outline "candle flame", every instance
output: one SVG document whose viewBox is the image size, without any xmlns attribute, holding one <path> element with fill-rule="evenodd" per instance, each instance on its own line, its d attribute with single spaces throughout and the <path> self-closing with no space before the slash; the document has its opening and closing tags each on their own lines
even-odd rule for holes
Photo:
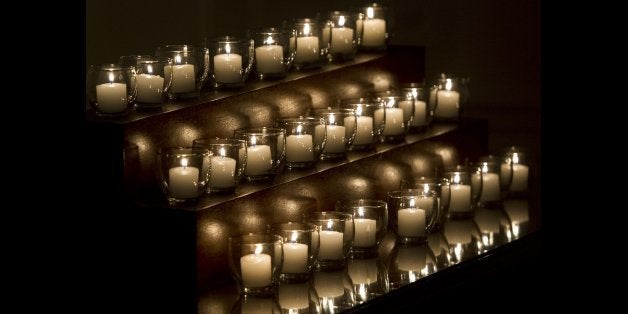
<svg viewBox="0 0 628 314">
<path fill-rule="evenodd" d="M 513 153 L 513 155 L 512 160 L 513 164 L 518 164 L 519 162 L 519 160 L 518 153 Z"/>
<path fill-rule="evenodd" d="M 372 19 L 374 16 L 374 8 L 372 7 L 368 7 L 367 10 L 367 17 Z"/>
<path fill-rule="evenodd" d="M 112 83 L 113 83 L 115 78 L 113 73 L 109 73 L 108 77 L 111 84 Z"/>
<path fill-rule="evenodd" d="M 261 254 L 261 253 L 263 249 L 261 244 L 257 244 L 256 243 L 255 248 L 254 254 L 257 255 Z"/>
<path fill-rule="evenodd" d="M 269 35 L 266 40 L 265 42 L 267 45 L 271 45 L 275 43 L 275 42 L 272 37 L 273 36 Z"/>
<path fill-rule="evenodd" d="M 188 159 L 186 158 L 182 158 L 181 160 L 181 164 L 183 167 L 187 167 L 188 165 Z"/>
<path fill-rule="evenodd" d="M 424 184 L 423 187 L 424 194 L 425 193 L 427 194 L 429 192 L 429 188 L 430 189 L 428 184 Z"/>
<path fill-rule="evenodd" d="M 451 91 L 452 85 L 451 79 L 446 79 L 446 84 L 445 89 L 446 87 L 447 91 Z"/>
<path fill-rule="evenodd" d="M 459 173 L 455 173 L 454 175 L 453 182 L 456 184 L 460 184 L 461 179 Z"/>
<path fill-rule="evenodd" d="M 488 173 L 488 165 L 487 167 L 488 163 L 487 162 L 483 162 L 482 169 L 482 173 Z"/>
<path fill-rule="evenodd" d="M 251 141 L 250 141 L 252 146 L 255 146 L 256 144 L 256 138 L 257 137 L 253 136 L 251 137 Z"/>
<path fill-rule="evenodd" d="M 177 54 L 175 57 L 175 64 L 181 64 L 182 62 L 182 60 L 181 55 Z"/>
<path fill-rule="evenodd" d="M 223 157 L 227 156 L 226 155 L 225 149 L 226 148 L 222 147 L 220 149 L 220 155 Z"/>
<path fill-rule="evenodd" d="M 389 108 L 394 108 L 395 106 L 395 99 L 393 98 L 389 98 L 386 105 Z"/>
<path fill-rule="evenodd" d="M 358 215 L 359 217 L 363 217 L 364 215 L 364 207 L 360 207 L 362 206 L 358 207 Z"/>
<path fill-rule="evenodd" d="M 309 35 L 310 33 L 310 26 L 307 22 L 304 26 L 303 30 L 304 34 L 305 35 Z"/>
<path fill-rule="evenodd" d="M 291 242 L 296 242 L 298 237 L 298 235 L 296 231 L 293 231 L 291 235 Z"/>
<path fill-rule="evenodd" d="M 344 26 L 344 25 L 346 21 L 344 16 L 342 14 L 339 18 L 338 22 L 339 26 Z"/>
<path fill-rule="evenodd" d="M 228 42 L 225 46 L 225 50 L 227 54 L 230 54 L 231 53 L 231 49 L 229 44 Z"/>
<path fill-rule="evenodd" d="M 360 105 L 358 105 L 355 110 L 356 115 L 361 116 L 362 114 L 362 106 Z"/>
<path fill-rule="evenodd" d="M 411 198 L 409 201 L 409 206 L 407 207 L 412 208 L 416 207 L 416 202 L 415 198 Z"/>
<path fill-rule="evenodd" d="M 296 129 L 296 133 L 299 134 L 303 133 L 302 132 L 302 128 L 303 129 L 302 125 L 298 125 Z"/>
<path fill-rule="evenodd" d="M 329 219 L 327 223 L 327 229 L 332 229 L 333 223 L 331 219 Z"/>
<path fill-rule="evenodd" d="M 148 75 L 149 74 L 153 74 L 153 69 L 152 65 L 148 65 L 147 68 Z"/>
<path fill-rule="evenodd" d="M 331 125 L 335 124 L 335 116 L 334 114 L 330 114 L 329 117 L 329 124 Z"/>
</svg>

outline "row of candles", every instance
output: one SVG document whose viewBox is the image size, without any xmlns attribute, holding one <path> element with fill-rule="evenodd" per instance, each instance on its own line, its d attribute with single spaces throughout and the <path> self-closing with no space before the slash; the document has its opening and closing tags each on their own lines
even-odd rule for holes
<svg viewBox="0 0 628 314">
<path fill-rule="evenodd" d="M 108 116 L 128 114 L 130 106 L 134 104 L 139 108 L 159 108 L 167 98 L 174 99 L 198 97 L 205 82 L 210 80 L 214 88 L 242 87 L 254 67 L 259 79 L 283 78 L 292 67 L 298 70 L 322 67 L 326 61 L 344 61 L 353 59 L 358 49 L 369 51 L 385 50 L 389 36 L 387 8 L 373 3 L 357 12 L 333 11 L 325 18 L 299 18 L 280 27 L 269 27 L 252 32 L 247 39 L 227 36 L 206 40 L 203 48 L 192 45 L 168 45 L 156 48 L 155 57 L 144 55 L 123 56 L 118 64 L 95 65 L 90 67 L 88 75 L 88 100 L 97 113 Z"/>
</svg>

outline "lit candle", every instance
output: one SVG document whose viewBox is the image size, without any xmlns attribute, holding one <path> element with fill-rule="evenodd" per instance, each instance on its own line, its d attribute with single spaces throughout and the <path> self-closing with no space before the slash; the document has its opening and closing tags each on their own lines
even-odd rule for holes
<svg viewBox="0 0 628 314">
<path fill-rule="evenodd" d="M 231 53 L 230 45 L 227 43 L 225 46 L 226 53 L 217 55 L 213 57 L 214 65 L 214 73 L 216 81 L 220 83 L 239 83 L 242 79 L 241 71 L 242 69 L 242 56 L 235 53 Z"/>
<path fill-rule="evenodd" d="M 245 170 L 245 174 L 250 176 L 264 174 L 268 172 L 272 167 L 272 159 L 271 150 L 269 145 L 256 145 L 256 140 L 254 136 L 251 139 L 251 146 L 247 146 L 247 161 Z"/>
<path fill-rule="evenodd" d="M 314 62 L 319 59 L 319 38 L 316 36 L 305 36 L 303 37 L 297 37 L 296 44 L 296 55 L 294 61 L 296 63 L 303 63 Z M 303 34 L 310 34 L 310 25 L 305 23 Z"/>
<path fill-rule="evenodd" d="M 367 47 L 380 47 L 385 45 L 386 33 L 386 22 L 384 19 L 374 18 L 374 12 L 372 6 L 367 9 L 367 18 L 363 22 L 362 46 Z"/>
<path fill-rule="evenodd" d="M 283 251 L 284 257 L 283 268 L 282 273 L 305 273 L 307 270 L 308 248 L 308 244 L 297 243 L 293 242 L 297 240 L 297 235 L 295 231 L 292 235 L 292 242 L 286 243 L 283 244 Z"/>
<path fill-rule="evenodd" d="M 519 164 L 519 157 L 518 153 L 513 153 L 513 167 L 512 176 L 513 174 L 512 181 L 510 187 L 510 191 L 523 191 L 527 190 L 529 172 L 529 168 L 527 165 Z"/>
<path fill-rule="evenodd" d="M 153 75 L 152 65 L 148 65 L 147 68 L 148 73 L 136 76 L 137 84 L 137 96 L 136 101 L 142 103 L 161 103 L 162 101 L 163 88 L 164 82 L 164 78 L 158 75 Z"/>
<path fill-rule="evenodd" d="M 331 42 L 330 53 L 338 53 L 345 54 L 353 52 L 353 45 L 354 29 L 344 26 L 346 20 L 344 16 L 340 16 L 338 22 L 339 27 L 335 27 L 331 29 Z"/>
<path fill-rule="evenodd" d="M 221 147 L 220 152 L 220 156 L 211 157 L 211 168 L 210 183 L 210 187 L 231 187 L 235 185 L 235 178 L 236 160 L 232 158 L 225 156 L 225 149 Z"/>
<path fill-rule="evenodd" d="M 345 140 L 346 130 L 344 126 L 332 125 L 317 125 L 315 130 L 315 134 L 316 142 L 318 143 L 322 141 L 323 135 L 326 129 L 326 143 L 323 152 L 330 153 L 340 153 L 345 152 Z"/>
<path fill-rule="evenodd" d="M 414 115 L 413 120 L 411 124 L 413 126 L 423 126 L 427 124 L 427 106 L 426 102 L 419 100 L 415 100 L 414 103 Z"/>
<path fill-rule="evenodd" d="M 306 282 L 306 284 L 283 284 L 279 285 L 278 290 L 278 298 L 279 304 L 282 309 L 287 309 L 289 313 L 297 312 L 301 309 L 307 309 L 309 306 L 309 286 Z"/>
<path fill-rule="evenodd" d="M 457 91 L 451 91 L 452 85 L 451 79 L 446 79 L 446 90 L 439 90 L 437 93 L 437 104 L 436 108 L 435 115 L 442 118 L 457 118 L 458 116 L 460 95 Z"/>
<path fill-rule="evenodd" d="M 398 211 L 398 235 L 406 237 L 414 237 L 425 236 L 426 230 L 426 210 L 419 208 L 405 208 Z"/>
<path fill-rule="evenodd" d="M 404 133 L 404 119 L 403 110 L 399 108 L 386 108 L 385 115 L 385 125 L 383 135 L 398 135 Z M 383 122 L 384 118 L 384 109 L 377 109 L 374 114 L 375 120 L 375 125 L 379 125 Z"/>
<path fill-rule="evenodd" d="M 168 187 L 170 196 L 176 198 L 190 198 L 197 197 L 199 193 L 198 183 L 199 177 L 199 169 L 195 167 L 188 167 L 188 160 L 184 157 L 181 161 L 181 167 L 174 167 L 169 169 L 169 183 Z"/>
<path fill-rule="evenodd" d="M 295 131 L 299 134 L 295 135 L 291 135 L 286 138 L 286 162 L 297 162 L 312 161 L 314 160 L 313 147 L 313 140 L 312 135 L 308 134 L 300 134 L 302 131 L 302 126 L 300 124 Z"/>
<path fill-rule="evenodd" d="M 454 184 L 451 184 L 449 188 L 450 189 L 450 193 L 449 212 L 467 212 L 471 210 L 470 206 L 471 204 L 471 185 L 456 184 L 460 179 L 458 174 L 456 174 L 453 181 Z"/>
<path fill-rule="evenodd" d="M 347 266 L 347 271 L 354 285 L 361 284 L 369 284 L 374 283 L 378 281 L 378 274 L 377 259 L 350 259 Z"/>
<path fill-rule="evenodd" d="M 371 144 L 373 141 L 373 118 L 368 116 L 361 116 L 361 107 L 356 108 L 356 114 L 359 114 L 355 119 L 352 117 L 345 117 L 344 121 L 345 127 L 349 130 L 356 128 L 356 133 L 353 144 L 356 145 L 360 145 Z M 357 128 L 355 125 L 357 122 Z"/>
<path fill-rule="evenodd" d="M 319 232 L 320 236 L 319 259 L 324 260 L 336 260 L 344 258 L 343 249 L 343 233 L 341 232 L 324 230 Z M 331 221 L 328 223 L 331 224 Z"/>
<path fill-rule="evenodd" d="M 262 250 L 262 246 L 257 244 L 254 254 L 243 255 L 240 259 L 242 280 L 245 287 L 263 287 L 271 285 L 271 257 L 267 254 L 261 254 Z"/>
<path fill-rule="evenodd" d="M 100 84 L 96 86 L 96 91 L 98 107 L 101 112 L 106 113 L 115 113 L 125 111 L 127 107 L 127 93 L 126 84 L 122 83 L 113 83 L 114 79 L 114 74 L 109 72 L 109 83 Z"/>
<path fill-rule="evenodd" d="M 194 65 L 190 64 L 180 64 L 172 66 L 167 66 L 164 68 L 166 77 L 169 77 L 172 73 L 171 93 L 184 93 L 191 92 L 195 91 L 196 87 L 195 73 L 195 69 Z M 176 54 L 175 59 L 175 63 L 181 63 L 181 56 Z"/>
<path fill-rule="evenodd" d="M 274 44 L 276 43 L 270 35 L 264 42 L 265 45 L 255 48 L 255 56 L 257 71 L 260 73 L 284 73 L 283 60 L 283 46 Z"/>
<path fill-rule="evenodd" d="M 355 231 L 353 246 L 358 247 L 371 247 L 376 245 L 376 220 L 372 219 L 360 218 L 354 218 Z M 363 207 L 358 207 L 358 216 L 361 217 L 364 215 L 363 211 L 364 211 Z"/>
</svg>

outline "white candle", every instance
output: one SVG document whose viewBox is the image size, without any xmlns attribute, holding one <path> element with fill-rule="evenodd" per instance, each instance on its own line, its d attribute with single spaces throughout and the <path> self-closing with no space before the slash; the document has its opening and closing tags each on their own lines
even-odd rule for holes
<svg viewBox="0 0 628 314">
<path fill-rule="evenodd" d="M 471 211 L 470 205 L 471 205 L 471 185 L 453 184 L 450 187 L 450 195 L 449 212 L 466 212 Z"/>
<path fill-rule="evenodd" d="M 427 106 L 426 102 L 419 100 L 415 100 L 414 103 L 414 115 L 413 120 L 411 124 L 413 126 L 423 126 L 427 124 Z"/>
<path fill-rule="evenodd" d="M 435 115 L 442 118 L 458 118 L 459 104 L 460 95 L 457 91 L 441 90 L 437 94 L 437 104 L 435 112 Z"/>
<path fill-rule="evenodd" d="M 345 152 L 345 142 L 346 130 L 345 126 L 331 125 L 324 126 L 322 125 L 317 125 L 315 132 L 315 138 L 317 138 L 317 143 L 322 140 L 323 133 L 326 129 L 326 143 L 323 152 L 330 153 L 340 153 Z"/>
<path fill-rule="evenodd" d="M 322 31 L 322 41 L 324 45 L 329 44 L 330 42 L 330 37 L 331 29 L 329 26 L 325 26 Z"/>
<path fill-rule="evenodd" d="M 167 66 L 164 69 L 166 77 L 173 75 L 171 85 L 170 91 L 173 93 L 184 93 L 191 92 L 195 91 L 196 87 L 195 74 L 195 69 L 194 65 L 190 64 L 181 64 L 183 65 Z"/>
<path fill-rule="evenodd" d="M 356 133 L 353 144 L 356 145 L 360 145 L 371 144 L 373 141 L 373 118 L 366 116 L 359 116 L 354 119 L 353 117 L 347 117 L 344 119 L 344 123 L 347 129 L 351 130 L 356 127 L 355 124 L 357 121 L 357 126 Z"/>
<path fill-rule="evenodd" d="M 278 298 L 279 304 L 282 309 L 288 309 L 289 311 L 288 314 L 293 312 L 289 310 L 293 310 L 305 309 L 309 307 L 309 284 L 281 284 L 278 288 Z"/>
<path fill-rule="evenodd" d="M 283 248 L 284 260 L 282 273 L 305 273 L 307 270 L 308 248 L 308 244 L 296 243 L 284 243 Z"/>
<path fill-rule="evenodd" d="M 227 52 L 226 54 L 221 54 L 214 56 L 214 73 L 216 81 L 220 83 L 237 83 L 241 82 L 242 78 L 241 69 L 242 71 L 242 56 L 238 54 L 234 53 L 230 53 L 229 45 L 227 44 L 225 48 Z"/>
<path fill-rule="evenodd" d="M 416 206 L 419 208 L 424 209 L 426 210 L 426 214 L 427 216 L 431 216 L 431 212 L 434 206 L 434 198 L 430 196 L 425 196 L 427 197 L 421 197 L 416 199 Z"/>
<path fill-rule="evenodd" d="M 261 246 L 258 246 L 255 253 L 246 255 L 240 258 L 242 280 L 245 287 L 263 287 L 271 285 L 271 257 L 267 254 L 261 254 Z"/>
<path fill-rule="evenodd" d="M 517 164 L 513 164 L 513 176 L 510 188 L 511 191 L 523 191 L 527 190 L 529 170 L 529 168 L 527 165 Z"/>
<path fill-rule="evenodd" d="M 247 161 L 245 170 L 245 174 L 250 176 L 264 174 L 268 172 L 272 167 L 272 159 L 271 150 L 269 145 L 257 145 L 253 144 L 247 148 Z"/>
<path fill-rule="evenodd" d="M 343 278 L 344 272 L 316 272 L 314 275 L 314 287 L 316 291 L 319 298 L 333 298 L 338 297 L 344 295 L 344 282 Z"/>
<path fill-rule="evenodd" d="M 425 236 L 426 230 L 426 212 L 424 209 L 416 208 L 406 208 L 398 211 L 398 236 L 413 237 Z"/>
<path fill-rule="evenodd" d="M 298 37 L 296 44 L 296 55 L 294 61 L 296 63 L 308 63 L 317 61 L 319 58 L 319 38 L 316 36 L 309 36 L 307 37 Z"/>
<path fill-rule="evenodd" d="M 403 100 L 399 102 L 399 108 L 401 108 L 403 112 L 403 116 L 406 121 L 410 119 L 412 115 L 413 105 L 413 101 L 411 100 Z"/>
<path fill-rule="evenodd" d="M 96 92 L 98 107 L 101 112 L 106 113 L 115 113 L 125 111 L 127 107 L 127 93 L 126 84 L 122 83 L 104 83 L 96 86 Z M 113 80 L 113 74 L 110 75 L 111 80 Z"/>
<path fill-rule="evenodd" d="M 378 274 L 377 259 L 351 259 L 347 266 L 347 271 L 354 285 L 361 284 L 369 284 L 374 283 L 378 281 Z"/>
<path fill-rule="evenodd" d="M 271 73 L 284 73 L 283 60 L 283 46 L 277 45 L 265 45 L 255 48 L 255 56 L 257 72 L 266 74 Z"/>
<path fill-rule="evenodd" d="M 199 169 L 195 167 L 187 167 L 187 160 L 182 161 L 183 166 L 179 167 L 174 167 L 169 169 L 169 183 L 168 188 L 170 196 L 176 198 L 190 198 L 197 197 L 199 193 L 198 185 L 199 175 Z"/>
<path fill-rule="evenodd" d="M 353 52 L 353 43 L 354 31 L 352 28 L 344 27 L 342 28 L 332 28 L 331 33 L 331 42 L 330 53 L 336 53 L 345 54 Z"/>
<path fill-rule="evenodd" d="M 353 246 L 358 247 L 371 247 L 376 245 L 376 220 L 372 219 L 356 218 L 354 220 L 355 230 Z"/>
<path fill-rule="evenodd" d="M 412 247 L 399 246 L 397 249 L 397 255 L 396 260 L 398 269 L 404 271 L 412 271 L 417 272 L 422 270 L 426 265 L 427 253 L 425 248 L 416 246 Z"/>
<path fill-rule="evenodd" d="M 386 108 L 386 113 L 385 125 L 383 135 L 398 135 L 404 133 L 404 127 L 403 110 L 399 108 Z M 379 125 L 383 122 L 384 118 L 384 109 L 377 109 L 374 114 L 375 120 L 375 125 Z"/>
<path fill-rule="evenodd" d="M 500 169 L 500 179 L 501 185 L 506 186 L 509 182 L 511 178 L 511 165 L 507 163 L 502 163 Z"/>
<path fill-rule="evenodd" d="M 333 260 L 344 259 L 343 248 L 343 233 L 335 231 L 325 231 L 319 231 L 320 237 L 319 259 L 324 260 Z"/>
<path fill-rule="evenodd" d="M 164 78 L 158 75 L 142 74 L 136 76 L 137 84 L 137 94 L 136 101 L 142 103 L 161 103 L 162 101 L 163 88 L 164 82 Z"/>
<path fill-rule="evenodd" d="M 232 158 L 224 156 L 216 156 L 211 158 L 211 168 L 210 183 L 210 187 L 230 187 L 235 186 L 235 180 L 236 160 Z"/>
<path fill-rule="evenodd" d="M 362 46 L 367 47 L 380 47 L 385 45 L 386 33 L 386 21 L 382 19 L 373 18 L 375 19 L 365 19 L 363 22 Z"/>
<path fill-rule="evenodd" d="M 306 134 L 301 135 L 291 135 L 287 137 L 286 142 L 286 162 L 297 162 L 312 161 L 314 160 L 313 149 L 313 142 L 312 135 Z"/>
<path fill-rule="evenodd" d="M 495 201 L 500 199 L 499 175 L 495 173 L 482 173 L 482 191 L 480 201 Z"/>
</svg>

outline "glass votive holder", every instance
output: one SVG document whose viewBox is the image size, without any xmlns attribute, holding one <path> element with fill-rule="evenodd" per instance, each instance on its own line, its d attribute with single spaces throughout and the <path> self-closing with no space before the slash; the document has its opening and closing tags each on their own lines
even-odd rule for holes
<svg viewBox="0 0 628 314">
<path fill-rule="evenodd" d="M 388 224 L 388 214 L 387 203 L 381 200 L 361 199 L 354 200 L 338 201 L 335 205 L 335 210 L 348 213 L 353 216 L 354 228 L 354 238 L 351 252 L 353 257 L 361 258 L 374 257 L 378 255 L 378 246 L 381 242 L 386 232 Z"/>
<path fill-rule="evenodd" d="M 373 95 L 375 102 L 380 102 L 384 107 L 374 111 L 375 125 L 385 125 L 379 139 L 380 142 L 393 143 L 399 143 L 405 141 L 405 136 L 409 128 L 410 123 L 413 117 L 413 113 L 407 113 L 400 105 L 403 98 L 394 93 L 385 92 L 381 93 L 376 93 Z"/>
<path fill-rule="evenodd" d="M 509 238 L 510 241 L 517 239 L 524 235 L 528 234 L 530 230 L 529 213 L 529 207 L 528 200 L 522 199 L 514 199 L 512 200 L 505 200 L 503 204 L 505 212 L 506 212 L 511 223 L 511 234 Z"/>
<path fill-rule="evenodd" d="M 487 251 L 507 243 L 510 242 L 512 232 L 511 229 L 511 223 L 509 220 L 505 211 L 501 210 L 482 208 L 478 208 L 474 215 L 474 220 L 479 230 L 483 246 L 483 252 Z"/>
<path fill-rule="evenodd" d="M 291 67 L 295 56 L 296 50 L 290 48 L 290 38 L 295 36 L 295 30 L 283 30 L 273 27 L 258 30 L 253 35 L 255 50 L 255 64 L 256 74 L 259 79 L 273 79 L 285 77 Z"/>
<path fill-rule="evenodd" d="M 442 73 L 439 77 L 434 80 L 431 86 L 430 95 L 430 105 L 434 105 L 434 119 L 443 122 L 457 122 L 460 118 L 461 111 L 466 99 L 468 99 L 468 88 L 464 85 L 465 79 L 456 77 L 450 74 L 446 74 Z"/>
<path fill-rule="evenodd" d="M 345 270 L 338 270 L 336 271 L 316 271 L 313 275 L 313 285 L 319 300 L 320 305 L 321 307 L 319 313 L 339 313 L 349 309 L 355 305 L 356 303 L 352 282 L 348 274 Z"/>
<path fill-rule="evenodd" d="M 162 189 L 171 205 L 179 203 L 196 201 L 205 191 L 209 178 L 206 172 L 202 171 L 204 160 L 211 156 L 211 152 L 206 148 L 190 147 L 166 147 L 158 150 L 158 172 Z"/>
<path fill-rule="evenodd" d="M 101 116 L 119 116 L 128 114 L 131 107 L 135 100 L 136 90 L 136 82 L 135 78 L 136 74 L 134 65 L 126 67 L 115 64 L 102 64 L 89 66 L 86 82 L 88 102 L 97 114 Z"/>
<path fill-rule="evenodd" d="M 303 222 L 311 223 L 318 226 L 319 234 L 319 248 L 316 263 L 317 270 L 331 270 L 342 269 L 346 264 L 346 258 L 352 246 L 354 233 L 354 223 L 351 215 L 346 213 L 332 211 L 312 212 L 304 214 Z"/>
<path fill-rule="evenodd" d="M 293 66 L 298 70 L 312 69 L 321 67 L 323 63 L 323 58 L 326 52 L 321 49 L 321 27 L 316 19 L 306 18 L 301 18 L 293 20 L 292 29 L 296 32 L 295 36 L 290 39 L 291 50 L 296 52 L 294 59 Z"/>
<path fill-rule="evenodd" d="M 434 112 L 434 106 L 428 106 L 428 90 L 424 84 L 416 83 L 407 83 L 400 86 L 400 90 L 403 98 L 400 102 L 400 106 L 404 111 L 404 116 L 408 114 L 412 115 L 409 131 L 417 133 L 425 131 L 430 124 L 432 120 Z"/>
<path fill-rule="evenodd" d="M 283 313 L 279 307 L 279 305 L 274 298 L 265 296 L 261 296 L 242 294 L 238 300 L 233 306 L 231 310 L 230 314 L 256 314 L 260 313 L 271 314 L 279 314 Z"/>
<path fill-rule="evenodd" d="M 326 131 L 320 128 L 326 129 L 325 121 L 321 118 L 313 117 L 284 117 L 277 120 L 276 126 L 285 130 L 286 134 L 285 147 L 285 164 L 290 169 L 314 168 L 316 162 L 319 158 L 326 144 Z M 317 131 L 324 136 L 316 137 Z"/>
<path fill-rule="evenodd" d="M 443 179 L 446 179 L 450 182 L 448 187 L 442 187 L 443 192 L 448 190 L 450 196 L 448 212 L 448 217 L 453 219 L 462 218 L 468 218 L 473 216 L 473 212 L 477 205 L 481 191 L 476 190 L 478 186 L 481 187 L 481 178 L 476 177 L 476 189 L 472 189 L 472 181 L 471 174 L 468 167 L 457 166 L 457 167 L 448 170 L 443 173 Z"/>
<path fill-rule="evenodd" d="M 326 109 L 312 109 L 308 112 L 310 116 L 323 119 L 325 125 L 316 125 L 315 142 L 321 142 L 325 136 L 325 145 L 320 156 L 320 160 L 336 160 L 346 158 L 346 152 L 353 142 L 355 138 L 356 129 L 355 116 L 354 112 L 351 110 L 333 109 L 330 108 Z M 347 125 L 353 126 L 349 129 Z"/>
<path fill-rule="evenodd" d="M 385 264 L 377 258 L 371 258 L 367 259 L 349 259 L 347 263 L 347 272 L 352 282 L 356 304 L 361 304 L 386 293 L 389 289 L 389 279 Z"/>
<path fill-rule="evenodd" d="M 409 284 L 436 272 L 439 268 L 437 264 L 436 258 L 430 246 L 426 243 L 411 245 L 395 245 L 389 258 L 387 267 L 390 289 L 397 289 L 405 285 Z"/>
<path fill-rule="evenodd" d="M 479 230 L 473 219 L 462 219 L 452 220 L 450 219 L 445 222 L 443 234 L 449 246 L 449 265 L 454 265 L 483 253 L 483 246 Z"/>
<path fill-rule="evenodd" d="M 438 210 L 438 199 L 434 190 L 412 189 L 403 189 L 389 192 L 387 202 L 390 209 L 392 226 L 397 236 L 397 243 L 410 244 L 426 242 L 429 235 L 435 223 Z"/>
<path fill-rule="evenodd" d="M 275 288 L 279 281 L 283 259 L 282 246 L 282 241 L 280 236 L 260 233 L 253 233 L 229 238 L 229 265 L 240 289 L 241 293 L 249 295 L 263 295 L 270 296 L 275 292 Z"/>
<path fill-rule="evenodd" d="M 283 163 L 285 150 L 285 130 L 278 128 L 269 128 L 263 127 L 261 128 L 248 128 L 238 129 L 234 131 L 234 138 L 238 139 L 242 139 L 246 141 L 246 150 L 240 150 L 240 160 L 246 159 L 244 174 L 245 178 L 249 181 L 264 181 L 273 180 L 280 169 L 281 164 Z"/>
<path fill-rule="evenodd" d="M 340 62 L 354 59 L 357 49 L 357 32 L 355 31 L 356 19 L 356 14 L 345 11 L 334 11 L 329 13 L 327 22 L 322 31 L 322 36 L 324 45 L 327 45 L 327 59 L 330 61 Z"/>
<path fill-rule="evenodd" d="M 136 65 L 136 79 L 137 89 L 136 102 L 135 106 L 139 109 L 147 109 L 160 108 L 167 99 L 169 91 L 171 87 L 172 79 L 171 71 L 166 76 L 166 69 L 171 69 L 173 64 L 172 59 L 165 57 L 154 57 L 150 58 L 142 58 L 137 60 Z"/>
<path fill-rule="evenodd" d="M 352 111 L 355 116 L 355 127 L 353 124 L 353 119 L 347 120 L 345 122 L 345 127 L 350 128 L 356 128 L 356 133 L 352 144 L 349 148 L 349 151 L 370 151 L 374 149 L 377 142 L 384 129 L 384 123 L 375 124 L 375 111 L 378 110 L 385 109 L 383 103 L 374 101 L 370 98 L 347 98 L 338 100 L 339 108 Z M 382 122 L 386 122 L 383 118 Z"/>
<path fill-rule="evenodd" d="M 209 70 L 212 83 L 215 88 L 224 88 L 239 87 L 243 86 L 245 81 L 252 70 L 255 56 L 252 52 L 254 51 L 254 41 L 231 36 L 223 36 L 207 40 L 207 48 L 209 51 Z"/>
<path fill-rule="evenodd" d="M 203 171 L 207 171 L 209 178 L 209 182 L 206 189 L 208 193 L 214 193 L 223 194 L 234 193 L 237 185 L 243 176 L 246 164 L 246 141 L 242 139 L 226 138 L 201 138 L 193 140 L 193 147 L 199 147 L 206 148 L 212 153 L 211 157 L 206 158 L 203 164 Z"/>
<path fill-rule="evenodd" d="M 502 193 L 500 185 L 500 172 L 501 168 L 499 163 L 491 156 L 484 157 L 481 157 L 479 162 L 473 164 L 475 169 L 480 169 L 472 174 L 472 190 L 481 191 L 478 203 L 478 207 L 489 208 L 502 208 Z"/>
<path fill-rule="evenodd" d="M 170 99 L 182 99 L 195 98 L 200 96 L 200 91 L 204 83 L 207 78 L 208 70 L 207 49 L 202 48 L 191 45 L 168 45 L 161 47 L 157 47 L 155 55 L 159 57 L 166 57 L 172 59 L 172 66 L 166 66 L 164 71 L 166 76 L 172 75 L 172 80 L 169 95 Z"/>
<path fill-rule="evenodd" d="M 526 195 L 528 188 L 528 181 L 530 169 L 526 158 L 526 154 L 519 149 L 518 147 L 512 146 L 505 152 L 501 166 L 501 174 L 502 186 L 505 186 L 508 192 L 507 196 L 511 198 L 521 197 Z"/>
<path fill-rule="evenodd" d="M 311 272 L 313 268 L 318 249 L 319 238 L 316 225 L 309 223 L 298 223 L 288 222 L 290 223 L 274 224 L 269 226 L 268 231 L 271 234 L 278 235 L 282 238 L 283 244 L 284 260 L 281 272 L 281 281 L 291 283 L 308 281 Z"/>
<path fill-rule="evenodd" d="M 359 49 L 365 51 L 379 51 L 386 50 L 388 41 L 390 37 L 391 22 L 391 18 L 389 15 L 389 11 L 387 8 L 376 3 L 366 7 L 360 8 L 360 14 L 356 24 L 359 36 Z"/>
<path fill-rule="evenodd" d="M 447 216 L 449 205 L 450 194 L 449 183 L 447 179 L 440 179 L 424 177 L 418 177 L 411 179 L 402 179 L 400 185 L 400 189 L 418 189 L 422 190 L 426 193 L 434 195 L 437 202 L 437 209 L 436 220 L 432 229 L 432 232 L 440 231 Z"/>
<path fill-rule="evenodd" d="M 449 263 L 451 259 L 449 255 L 449 245 L 446 240 L 442 232 L 434 232 L 429 235 L 428 240 L 428 244 L 430 248 L 436 259 L 436 263 L 439 270 L 449 266 Z"/>
<path fill-rule="evenodd" d="M 279 306 L 281 309 L 281 313 L 300 314 L 319 313 L 320 307 L 319 299 L 313 286 L 309 282 L 301 283 L 287 283 L 281 282 L 278 287 L 277 294 L 277 298 Z"/>
</svg>

